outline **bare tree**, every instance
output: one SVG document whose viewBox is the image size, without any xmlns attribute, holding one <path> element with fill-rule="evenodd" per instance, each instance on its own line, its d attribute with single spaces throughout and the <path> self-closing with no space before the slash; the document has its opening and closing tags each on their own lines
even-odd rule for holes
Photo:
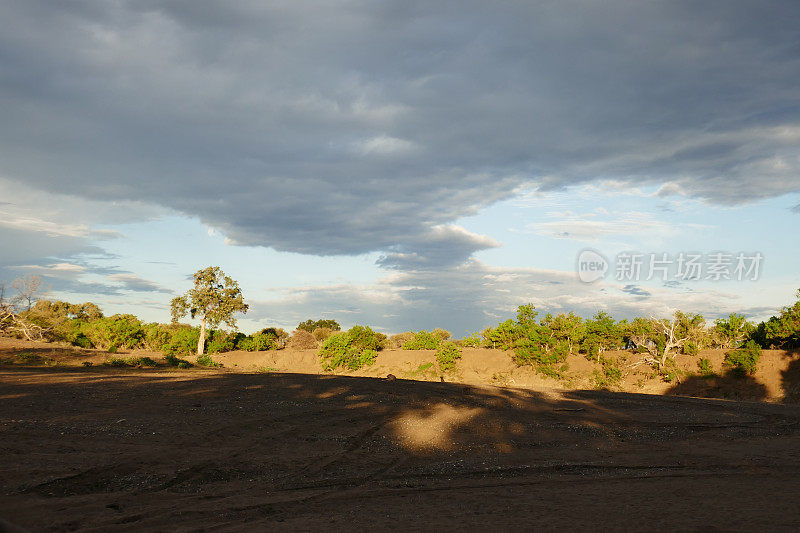
<svg viewBox="0 0 800 533">
<path fill-rule="evenodd" d="M 18 298 L 27 306 L 27 310 L 30 311 L 34 303 L 43 293 L 43 281 L 41 276 L 37 275 L 30 275 L 14 280 L 11 285 L 18 292 Z"/>
<path fill-rule="evenodd" d="M 646 350 L 641 359 L 632 365 L 647 364 L 659 369 L 663 368 L 669 359 L 673 359 L 690 342 L 698 342 L 703 336 L 705 329 L 705 321 L 701 315 L 691 314 L 676 311 L 673 319 L 637 318 L 628 326 L 628 338 L 638 347 Z"/>
</svg>

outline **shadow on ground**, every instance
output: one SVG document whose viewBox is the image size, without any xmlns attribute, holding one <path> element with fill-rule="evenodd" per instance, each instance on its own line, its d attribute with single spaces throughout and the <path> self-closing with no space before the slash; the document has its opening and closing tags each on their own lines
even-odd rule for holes
<svg viewBox="0 0 800 533">
<path fill-rule="evenodd" d="M 784 402 L 789 403 L 800 403 L 800 351 L 795 350 L 786 354 L 791 359 L 786 369 L 781 372 L 781 383 L 784 393 Z"/>
<path fill-rule="evenodd" d="M 693 375 L 687 378 L 669 389 L 666 394 L 707 398 L 718 398 L 751 401 L 758 401 L 766 399 L 769 395 L 766 386 L 759 382 L 752 376 L 740 373 L 733 370 L 728 370 L 723 375 L 716 374 L 708 376 Z"/>
<path fill-rule="evenodd" d="M 170 373 L 158 371 L 116 371 L 4 368 L 0 369 L 0 449 L 5 460 L 0 468 L 0 507 L 11 521 L 35 530 L 184 529 L 371 529 L 469 527 L 625 528 L 660 527 L 695 529 L 714 523 L 723 528 L 768 527 L 779 515 L 782 524 L 799 527 L 798 510 L 784 496 L 799 489 L 798 407 L 591 391 L 545 392 L 399 380 L 294 374 Z"/>
</svg>

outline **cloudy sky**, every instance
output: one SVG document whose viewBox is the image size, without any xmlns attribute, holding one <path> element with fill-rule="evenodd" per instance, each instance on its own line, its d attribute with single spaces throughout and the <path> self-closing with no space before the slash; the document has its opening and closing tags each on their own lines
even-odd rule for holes
<svg viewBox="0 0 800 533">
<path fill-rule="evenodd" d="M 218 265 L 239 281 L 252 310 L 239 324 L 245 332 L 272 324 L 290 328 L 307 317 L 333 317 L 344 325 L 365 323 L 387 332 L 442 326 L 460 335 L 511 317 L 517 304 L 531 302 L 544 311 L 573 310 L 587 317 L 602 308 L 621 318 L 639 314 L 666 315 L 677 308 L 714 317 L 737 310 L 762 319 L 793 300 L 800 281 L 800 2 L 788 1 L 626 1 L 454 2 L 105 0 L 0 2 L 0 281 L 36 273 L 44 276 L 52 298 L 98 302 L 108 313 L 132 312 L 148 320 L 167 321 L 169 299 L 188 288 L 187 276 L 206 265 Z M 593 284 L 578 280 L 577 255 L 589 247 L 607 259 L 609 272 Z M 701 279 L 684 279 L 677 270 L 680 254 L 700 256 Z M 760 255 L 757 280 L 735 275 L 739 253 L 745 260 Z M 641 276 L 622 275 L 618 253 L 641 256 Z M 711 277 L 714 254 L 724 254 L 731 279 Z M 668 275 L 647 275 L 652 254 L 671 263 Z"/>
</svg>

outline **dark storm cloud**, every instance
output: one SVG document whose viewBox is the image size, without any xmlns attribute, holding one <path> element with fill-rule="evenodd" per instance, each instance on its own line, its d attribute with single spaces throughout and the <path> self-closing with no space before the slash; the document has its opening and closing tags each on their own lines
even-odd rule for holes
<svg viewBox="0 0 800 533">
<path fill-rule="evenodd" d="M 800 190 L 798 151 L 800 132 L 800 3 L 793 1 L 634 2 L 630 1 L 509 3 L 463 2 L 216 3 L 187 1 L 137 2 L 99 0 L 63 3 L 32 1 L 3 3 L 0 12 L 0 175 L 46 189 L 100 199 L 130 199 L 155 203 L 196 217 L 224 231 L 235 242 L 311 254 L 353 254 L 382 249 L 385 266 L 404 268 L 450 264 L 489 244 L 454 233 L 431 244 L 433 229 L 510 195 L 523 183 L 550 189 L 601 178 L 664 185 L 663 194 L 686 194 L 722 204 L 734 204 Z"/>
<path fill-rule="evenodd" d="M 644 289 L 638 286 L 634 285 L 626 285 L 620 289 L 624 293 L 639 297 L 650 297 L 651 293 Z"/>
<path fill-rule="evenodd" d="M 163 287 L 152 281 L 140 277 L 131 273 L 122 273 L 108 276 L 114 282 L 120 283 L 125 291 L 126 290 L 136 292 L 152 292 L 171 293 L 172 291 Z"/>
</svg>

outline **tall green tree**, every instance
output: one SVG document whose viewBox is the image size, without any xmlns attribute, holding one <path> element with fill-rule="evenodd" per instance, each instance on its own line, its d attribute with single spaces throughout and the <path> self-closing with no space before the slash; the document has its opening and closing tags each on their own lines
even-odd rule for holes
<svg viewBox="0 0 800 533">
<path fill-rule="evenodd" d="M 714 341 L 723 348 L 729 349 L 734 348 L 738 348 L 748 338 L 755 328 L 746 318 L 743 314 L 731 313 L 728 318 L 720 318 L 716 319 L 712 331 L 714 337 Z"/>
<path fill-rule="evenodd" d="M 193 275 L 194 285 L 185 295 L 174 298 L 171 302 L 171 311 L 173 323 L 177 323 L 180 318 L 190 314 L 192 319 L 200 317 L 200 335 L 198 340 L 197 355 L 203 355 L 205 346 L 206 328 L 216 328 L 219 324 L 223 323 L 232 328 L 236 327 L 236 321 L 233 315 L 238 312 L 246 313 L 249 307 L 244 301 L 238 282 L 224 274 L 219 267 L 208 267 L 198 271 Z"/>
</svg>

